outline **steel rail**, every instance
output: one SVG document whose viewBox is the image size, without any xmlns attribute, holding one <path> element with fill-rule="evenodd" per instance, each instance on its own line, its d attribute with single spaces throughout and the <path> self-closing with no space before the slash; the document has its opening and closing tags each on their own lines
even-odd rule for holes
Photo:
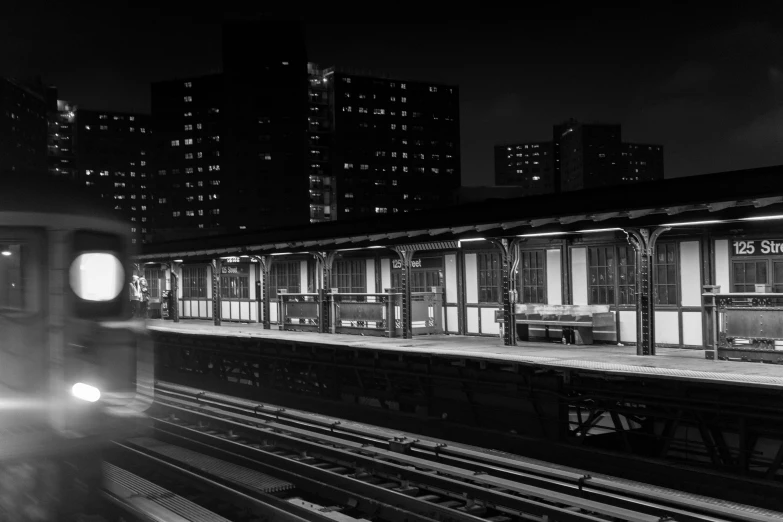
<svg viewBox="0 0 783 522">
<path fill-rule="evenodd" d="M 264 517 L 271 522 L 332 522 L 329 518 L 319 514 L 285 502 L 280 499 L 237 485 L 229 486 L 218 481 L 211 479 L 192 470 L 147 453 L 126 443 L 114 441 L 114 446 L 134 458 L 139 458 L 147 465 L 152 465 L 165 473 L 175 477 L 179 480 L 190 484 L 199 490 L 205 490 L 213 493 L 218 492 L 223 496 L 231 499 L 232 503 Z"/>
<path fill-rule="evenodd" d="M 350 441 L 379 446 L 388 446 L 391 439 L 407 440 L 414 455 L 445 463 L 451 463 L 465 467 L 475 472 L 493 473 L 517 482 L 521 481 L 563 493 L 573 493 L 614 503 L 632 509 L 642 508 L 653 513 L 663 507 L 687 520 L 706 520 L 705 516 L 713 516 L 720 520 L 734 520 L 752 522 L 764 522 L 779 520 L 780 514 L 744 505 L 642 484 L 608 477 L 594 477 L 581 470 L 564 469 L 520 457 L 514 459 L 457 445 L 452 445 L 411 437 L 407 434 L 351 422 L 341 422 L 324 416 L 261 404 L 220 394 L 203 392 L 184 386 L 160 382 L 158 386 L 158 398 L 177 397 L 187 401 L 196 401 L 199 408 L 211 407 L 217 409 L 213 413 L 224 411 L 249 416 L 256 422 L 266 421 L 294 427 L 306 427 L 321 435 L 341 435 Z"/>
<path fill-rule="evenodd" d="M 303 429 L 268 421 L 254 429 L 247 424 L 260 421 L 251 417 L 223 412 L 213 407 L 171 398 L 168 406 L 185 415 L 194 414 L 193 408 L 199 409 L 196 415 L 215 423 L 223 423 L 228 429 L 245 432 L 252 428 L 263 438 L 273 438 L 292 447 L 307 447 L 308 454 L 326 458 L 338 462 L 354 461 L 355 465 L 388 477 L 405 477 L 410 482 L 420 483 L 423 487 L 447 494 L 456 492 L 469 494 L 471 498 L 480 499 L 487 505 L 502 511 L 508 510 L 512 513 L 530 512 L 531 507 L 539 508 L 535 514 L 553 516 L 555 513 L 543 513 L 540 509 L 552 506 L 547 504 L 531 506 L 519 500 L 523 497 L 533 497 L 553 504 L 566 505 L 602 515 L 635 521 L 658 520 L 665 512 L 676 516 L 680 519 L 707 521 L 730 520 L 724 517 L 716 518 L 703 514 L 696 514 L 673 508 L 665 508 L 647 501 L 625 498 L 615 493 L 591 492 L 593 496 L 602 494 L 604 499 L 652 513 L 646 513 L 571 495 L 525 484 L 518 481 L 494 477 L 431 461 L 325 435 L 316 435 Z M 565 514 L 557 513 L 561 519 Z"/>
</svg>

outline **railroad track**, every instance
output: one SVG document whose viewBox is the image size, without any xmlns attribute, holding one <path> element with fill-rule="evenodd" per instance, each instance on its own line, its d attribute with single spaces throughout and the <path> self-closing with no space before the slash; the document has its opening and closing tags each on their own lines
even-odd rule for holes
<svg viewBox="0 0 783 522">
<path fill-rule="evenodd" d="M 146 477 L 150 466 L 166 472 L 169 477 L 178 477 L 203 495 L 211 490 L 219 500 L 216 508 L 192 492 L 178 492 L 181 497 L 195 498 L 201 507 L 227 519 L 243 521 L 261 519 L 403 522 L 445 521 L 464 522 L 570 521 L 687 522 L 769 522 L 783 519 L 780 513 L 604 476 L 592 476 L 580 471 L 461 445 L 453 445 L 359 424 L 159 382 L 154 390 L 155 402 L 151 415 L 155 438 L 140 437 L 117 443 L 117 453 L 136 465 L 139 473 Z"/>
</svg>

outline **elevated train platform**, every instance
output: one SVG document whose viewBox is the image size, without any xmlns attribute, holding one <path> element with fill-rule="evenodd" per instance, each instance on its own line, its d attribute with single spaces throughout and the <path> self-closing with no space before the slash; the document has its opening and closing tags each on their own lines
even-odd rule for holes
<svg viewBox="0 0 783 522">
<path fill-rule="evenodd" d="M 153 320 L 148 323 L 153 331 L 192 335 L 271 340 L 276 343 L 290 343 L 304 347 L 310 347 L 377 351 L 435 356 L 480 362 L 519 364 L 539 369 L 564 373 L 578 371 L 627 377 L 641 377 L 742 387 L 756 387 L 783 390 L 783 365 L 753 364 L 731 361 L 706 359 L 704 350 L 686 350 L 674 348 L 658 348 L 656 357 L 637 357 L 634 346 L 600 345 L 565 345 L 553 342 L 521 342 L 514 346 L 504 346 L 499 338 L 452 335 L 417 336 L 410 339 L 355 336 L 348 334 L 323 335 L 319 333 L 264 329 L 262 325 L 225 323 L 220 326 L 197 320 L 176 322 Z"/>
<path fill-rule="evenodd" d="M 516 346 L 502 346 L 500 338 L 438 335 L 396 339 L 265 329 L 260 325 L 225 324 L 217 326 L 200 321 L 157 321 L 148 321 L 156 346 L 156 378 L 287 408 L 297 408 L 504 451 L 701 494 L 706 494 L 772 508 L 783 495 L 783 428 L 780 422 L 780 405 L 783 400 L 783 366 L 704 359 L 704 350 L 660 349 L 655 357 L 636 356 L 635 347 L 611 345 L 570 346 L 549 342 L 521 342 Z"/>
<path fill-rule="evenodd" d="M 286 407 L 297 408 L 524 455 L 690 491 L 762 505 L 766 499 L 783 498 L 783 208 L 782 166 L 640 184 L 632 195 L 623 187 L 504 201 L 360 222 L 339 222 L 192 239 L 148 246 L 134 260 L 162 302 L 164 289 L 172 293 L 167 308 L 174 321 L 150 322 L 156 349 L 158 379 Z M 576 345 L 531 341 L 570 339 Z"/>
</svg>

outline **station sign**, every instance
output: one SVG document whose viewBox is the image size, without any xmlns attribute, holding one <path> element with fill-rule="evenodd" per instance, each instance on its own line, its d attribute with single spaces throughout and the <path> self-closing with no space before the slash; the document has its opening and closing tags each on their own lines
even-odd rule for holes
<svg viewBox="0 0 783 522">
<path fill-rule="evenodd" d="M 768 240 L 751 240 L 733 241 L 732 246 L 734 256 L 744 256 L 761 255 L 778 254 L 783 255 L 783 240 Z"/>
<path fill-rule="evenodd" d="M 222 265 L 221 268 L 221 274 L 226 275 L 248 275 L 248 265 Z"/>
<path fill-rule="evenodd" d="M 442 258 L 438 258 L 430 257 L 431 258 L 415 259 L 411 260 L 411 268 L 422 268 L 441 269 L 443 265 L 443 261 Z M 402 269 L 402 261 L 399 259 L 392 259 L 392 269 Z"/>
</svg>

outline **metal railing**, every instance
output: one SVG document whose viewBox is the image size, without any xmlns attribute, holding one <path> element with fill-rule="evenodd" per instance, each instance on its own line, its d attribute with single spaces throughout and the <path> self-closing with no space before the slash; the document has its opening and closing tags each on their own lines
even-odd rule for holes
<svg viewBox="0 0 783 522">
<path fill-rule="evenodd" d="M 317 293 L 286 293 L 280 292 L 278 295 L 278 321 L 281 329 L 289 330 L 310 331 L 321 331 L 320 326 L 322 319 L 322 304 L 319 298 L 321 294 Z"/>
<path fill-rule="evenodd" d="M 783 293 L 760 292 L 756 293 L 720 293 L 720 286 L 704 286 L 703 305 L 707 320 L 705 343 L 707 350 L 706 356 L 715 360 L 728 358 L 769 362 L 783 362 Z"/>
<path fill-rule="evenodd" d="M 390 291 L 382 293 L 340 293 L 333 289 L 328 293 L 324 292 L 312 293 L 278 293 L 278 324 L 281 329 L 290 330 L 356 334 L 390 337 L 402 336 L 402 294 Z M 411 316 L 412 330 L 414 335 L 443 333 L 443 304 L 442 291 L 432 292 L 412 292 L 411 297 Z"/>
</svg>

